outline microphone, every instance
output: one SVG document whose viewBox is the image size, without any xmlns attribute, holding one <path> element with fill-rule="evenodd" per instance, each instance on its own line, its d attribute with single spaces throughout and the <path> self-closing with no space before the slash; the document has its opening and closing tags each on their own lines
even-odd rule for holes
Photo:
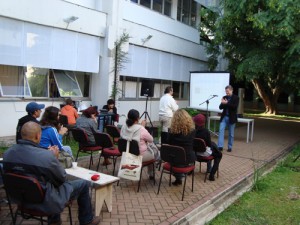
<svg viewBox="0 0 300 225">
<path fill-rule="evenodd" d="M 211 95 L 214 97 L 218 97 L 218 95 Z"/>
</svg>

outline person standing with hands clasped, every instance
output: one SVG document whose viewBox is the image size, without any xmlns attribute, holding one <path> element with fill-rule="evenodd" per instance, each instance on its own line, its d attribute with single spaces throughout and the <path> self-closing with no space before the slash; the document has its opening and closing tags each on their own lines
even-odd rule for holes
<svg viewBox="0 0 300 225">
<path fill-rule="evenodd" d="M 239 97 L 233 94 L 233 86 L 229 85 L 225 87 L 225 91 L 226 95 L 221 99 L 221 103 L 219 107 L 219 109 L 223 110 L 221 115 L 220 122 L 219 132 L 218 143 L 218 147 L 221 152 L 223 150 L 224 142 L 224 134 L 226 126 L 228 126 L 228 132 L 229 130 L 228 139 L 228 152 L 231 152 L 232 150 L 233 143 L 234 139 L 234 133 L 235 125 L 237 121 L 237 110 L 239 102 Z"/>
<path fill-rule="evenodd" d="M 165 90 L 164 95 L 161 97 L 159 107 L 159 122 L 160 120 L 162 126 L 161 139 L 161 144 L 166 143 L 166 142 L 168 138 L 168 131 L 171 125 L 171 121 L 173 116 L 173 113 L 179 108 L 176 101 L 174 100 L 173 95 L 173 89 L 171 86 L 167 86 Z"/>
</svg>

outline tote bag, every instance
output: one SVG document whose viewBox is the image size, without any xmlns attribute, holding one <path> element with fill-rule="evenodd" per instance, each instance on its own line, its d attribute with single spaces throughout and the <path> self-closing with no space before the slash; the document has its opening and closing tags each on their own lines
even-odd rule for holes
<svg viewBox="0 0 300 225">
<path fill-rule="evenodd" d="M 126 179 L 135 181 L 139 181 L 140 180 L 140 176 L 142 164 L 142 157 L 140 154 L 139 156 L 129 153 L 129 146 L 130 142 L 131 141 L 127 140 L 126 148 L 126 152 L 123 152 L 122 155 L 119 169 L 118 173 L 118 177 Z"/>
</svg>

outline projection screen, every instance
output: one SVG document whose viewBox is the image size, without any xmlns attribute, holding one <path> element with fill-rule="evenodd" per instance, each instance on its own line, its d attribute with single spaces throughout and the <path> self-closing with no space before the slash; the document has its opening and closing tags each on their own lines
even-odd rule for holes
<svg viewBox="0 0 300 225">
<path fill-rule="evenodd" d="M 225 87 L 229 84 L 229 80 L 230 74 L 227 72 L 200 72 L 194 71 L 196 72 L 190 72 L 190 108 L 193 108 L 202 110 L 206 110 L 207 106 L 206 101 L 207 99 L 209 102 L 208 107 L 208 111 L 217 112 L 222 112 L 219 108 L 220 103 L 221 99 L 225 94 Z"/>
</svg>

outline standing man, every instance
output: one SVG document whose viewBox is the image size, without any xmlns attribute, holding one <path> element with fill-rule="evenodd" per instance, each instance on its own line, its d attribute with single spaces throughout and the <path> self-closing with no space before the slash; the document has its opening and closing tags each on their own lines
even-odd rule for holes
<svg viewBox="0 0 300 225">
<path fill-rule="evenodd" d="M 40 122 L 36 119 L 40 117 L 41 113 L 41 109 L 45 108 L 45 105 L 43 104 L 39 104 L 35 102 L 29 102 L 26 107 L 27 115 L 19 119 L 16 130 L 16 141 L 17 143 L 19 139 L 22 139 L 21 132 L 22 127 L 26 122 L 31 121 L 38 123 Z"/>
<path fill-rule="evenodd" d="M 171 124 L 171 120 L 173 116 L 173 113 L 179 108 L 176 102 L 173 97 L 173 89 L 171 86 L 167 86 L 163 95 L 160 100 L 159 111 L 159 120 L 161 123 L 162 127 L 161 138 L 161 142 L 162 144 L 167 142 L 168 136 L 168 129 L 170 128 Z"/>
<path fill-rule="evenodd" d="M 78 219 L 80 225 L 98 225 L 100 222 L 100 217 L 94 217 L 89 192 L 89 182 L 81 179 L 70 181 L 68 181 L 66 172 L 56 157 L 57 155 L 57 149 L 50 148 L 49 150 L 39 146 L 41 135 L 41 127 L 36 123 L 31 121 L 24 124 L 21 130 L 22 138 L 18 144 L 12 146 L 5 152 L 3 157 L 4 159 L 3 168 L 5 172 L 14 172 L 22 174 L 30 174 L 34 176 L 45 190 L 44 202 L 33 204 L 25 204 L 25 207 L 51 214 L 48 218 L 48 224 L 53 225 L 58 225 L 62 224 L 60 215 L 68 201 L 77 199 L 78 207 Z"/>
<path fill-rule="evenodd" d="M 225 87 L 225 91 L 226 95 L 221 99 L 221 103 L 219 107 L 219 109 L 223 110 L 221 115 L 220 122 L 219 132 L 218 143 L 219 150 L 221 151 L 223 150 L 224 142 L 224 134 L 226 126 L 228 126 L 229 133 L 228 136 L 228 152 L 231 152 L 234 139 L 234 133 L 235 125 L 237 121 L 237 110 L 239 102 L 239 97 L 233 94 L 233 89 L 231 85 L 229 85 Z"/>
</svg>

